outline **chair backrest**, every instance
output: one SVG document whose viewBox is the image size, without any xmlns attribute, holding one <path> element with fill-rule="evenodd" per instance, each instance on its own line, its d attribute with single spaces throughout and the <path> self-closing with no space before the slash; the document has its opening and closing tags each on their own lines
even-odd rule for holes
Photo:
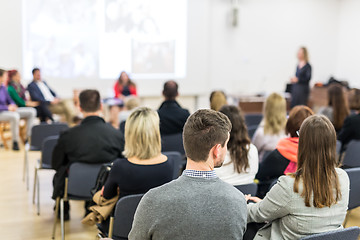
<svg viewBox="0 0 360 240">
<path fill-rule="evenodd" d="M 41 164 L 42 165 L 47 166 L 51 166 L 52 158 L 52 154 L 55 147 L 58 141 L 59 137 L 58 135 L 54 136 L 50 136 L 45 138 L 42 145 Z"/>
<path fill-rule="evenodd" d="M 343 162 L 343 165 L 347 167 L 360 167 L 360 140 L 353 140 L 348 143 L 345 154 Z"/>
<path fill-rule="evenodd" d="M 258 125 L 254 125 L 252 126 L 248 126 L 248 134 L 250 139 L 252 139 L 253 135 L 255 134 L 256 130 L 258 127 Z"/>
<path fill-rule="evenodd" d="M 170 159 L 172 159 L 174 168 L 173 177 L 173 179 L 175 179 L 179 177 L 180 173 L 181 170 L 185 163 L 186 162 L 182 160 L 182 157 L 180 153 L 178 152 L 176 152 L 172 151 L 174 152 L 161 152 L 165 155 Z"/>
<path fill-rule="evenodd" d="M 360 206 L 360 167 L 358 168 L 353 168 L 345 169 L 349 177 L 350 183 L 350 188 L 349 199 L 348 210 L 350 210 Z"/>
<path fill-rule="evenodd" d="M 71 199 L 81 199 L 85 200 L 87 199 L 92 200 L 91 189 L 95 186 L 97 177 L 101 167 L 104 164 L 92 164 L 76 162 L 71 164 L 69 169 L 68 178 L 68 197 Z"/>
<path fill-rule="evenodd" d="M 357 240 L 360 232 L 360 228 L 358 227 L 351 227 L 347 228 L 338 230 L 332 231 L 316 234 L 302 238 L 300 239 L 303 240 Z"/>
<path fill-rule="evenodd" d="M 51 136 L 60 135 L 61 132 L 66 130 L 69 128 L 67 124 L 61 123 L 54 123 L 52 124 L 42 124 L 33 126 L 31 130 L 31 143 L 30 150 L 36 151 L 40 151 L 44 140 L 46 137 Z"/>
<path fill-rule="evenodd" d="M 263 117 L 264 116 L 260 113 L 253 113 L 251 114 L 245 114 L 245 121 L 247 126 L 258 126 L 260 123 Z"/>
<path fill-rule="evenodd" d="M 182 155 L 185 155 L 185 150 L 184 150 L 182 133 L 178 133 L 180 134 L 164 135 L 161 138 L 162 148 L 162 152 L 170 152 L 174 151 L 178 152 Z"/>
<path fill-rule="evenodd" d="M 116 205 L 114 214 L 113 237 L 114 239 L 118 238 L 122 238 L 127 239 L 130 231 L 131 230 L 135 212 L 138 205 L 140 201 L 144 194 L 136 194 L 138 195 L 133 195 L 125 196 L 119 199 Z"/>
<path fill-rule="evenodd" d="M 342 145 L 340 141 L 338 139 L 336 142 L 336 152 L 339 156 L 341 149 L 341 145 Z"/>
<path fill-rule="evenodd" d="M 257 189 L 258 187 L 256 183 L 251 183 L 249 184 L 244 185 L 240 185 L 234 186 L 234 187 L 241 191 L 244 195 L 247 194 L 251 194 L 249 195 L 255 196 L 257 192 Z"/>
</svg>

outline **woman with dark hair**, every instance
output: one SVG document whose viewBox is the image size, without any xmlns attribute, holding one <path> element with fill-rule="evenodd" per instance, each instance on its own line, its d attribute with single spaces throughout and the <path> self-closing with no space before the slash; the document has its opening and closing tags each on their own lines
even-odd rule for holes
<svg viewBox="0 0 360 240">
<path fill-rule="evenodd" d="M 258 196 L 263 197 L 266 193 L 272 181 L 273 181 L 282 175 L 295 172 L 297 168 L 297 164 L 298 160 L 297 158 L 299 138 L 298 131 L 301 125 L 306 118 L 314 114 L 312 110 L 309 107 L 300 105 L 295 107 L 290 111 L 288 120 L 285 127 L 286 133 L 289 137 L 281 139 L 278 143 L 275 150 L 270 153 L 259 165 L 259 170 L 256 177 L 260 182 L 258 190 Z"/>
<path fill-rule="evenodd" d="M 345 171 L 337 167 L 336 150 L 336 132 L 331 122 L 325 116 L 314 115 L 306 119 L 302 124 L 299 132 L 298 165 L 296 172 L 279 178 L 278 182 L 271 189 L 263 200 L 256 197 L 247 196 L 247 199 L 254 201 L 257 204 L 248 204 L 248 224 L 253 222 L 260 223 L 268 222 L 265 226 L 258 231 L 254 239 L 299 239 L 309 235 L 340 229 L 345 218 L 347 210 L 349 197 L 349 179 Z"/>
<path fill-rule="evenodd" d="M 122 71 L 119 78 L 117 82 L 115 83 L 114 88 L 115 97 L 121 99 L 122 99 L 125 97 L 132 95 L 136 96 L 137 94 L 136 86 L 135 83 L 132 82 L 128 75 L 125 71 Z"/>
<path fill-rule="evenodd" d="M 48 119 L 53 120 L 52 118 L 52 114 L 49 110 L 45 103 L 42 103 L 28 100 L 26 96 L 26 90 L 21 83 L 21 77 L 20 73 L 16 70 L 11 70 L 9 71 L 8 72 L 8 87 L 7 89 L 10 96 L 19 108 L 20 107 L 35 107 L 37 112 L 37 117 L 39 117 L 41 122 L 45 122 Z"/>
<path fill-rule="evenodd" d="M 292 84 L 291 87 L 291 108 L 298 105 L 307 105 L 310 90 L 309 86 L 310 78 L 311 80 L 312 69 L 310 64 L 309 63 L 309 59 L 308 52 L 307 48 L 303 47 L 301 47 L 298 51 L 297 56 L 298 60 L 298 64 L 296 69 L 296 73 L 294 77 L 290 79 Z"/>
<path fill-rule="evenodd" d="M 228 152 L 226 156 L 222 167 L 216 169 L 216 173 L 219 178 L 228 183 L 234 185 L 240 185 L 252 183 L 258 170 L 258 153 L 256 147 L 252 144 L 248 135 L 247 129 L 243 115 L 238 107 L 234 106 L 224 105 L 219 111 L 226 115 L 232 123 L 232 128 L 230 134 L 230 138 L 228 144 L 227 143 Z"/>
<path fill-rule="evenodd" d="M 350 111 L 349 109 L 347 100 L 345 96 L 344 91 L 342 86 L 338 84 L 331 84 L 328 89 L 328 106 L 323 108 L 319 110 L 319 114 L 326 115 L 333 124 L 337 133 L 338 132 L 340 131 L 343 125 L 345 118 L 350 115 Z"/>
<path fill-rule="evenodd" d="M 360 127 L 359 129 L 360 123 L 360 90 L 358 89 L 354 89 L 350 91 L 350 95 L 349 97 L 351 109 L 354 113 L 346 118 L 344 121 L 343 127 L 338 135 L 338 140 L 341 141 L 342 145 L 342 151 L 346 150 L 346 145 L 352 140 L 360 140 Z"/>
</svg>

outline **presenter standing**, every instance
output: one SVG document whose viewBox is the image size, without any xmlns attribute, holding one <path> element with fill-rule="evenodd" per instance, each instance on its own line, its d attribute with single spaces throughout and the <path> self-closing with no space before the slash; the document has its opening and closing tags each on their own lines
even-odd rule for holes
<svg viewBox="0 0 360 240">
<path fill-rule="evenodd" d="M 298 63 L 295 76 L 291 78 L 292 87 L 291 88 L 291 108 L 292 108 L 297 105 L 307 105 L 310 89 L 309 84 L 311 77 L 312 68 L 308 61 L 308 52 L 306 48 L 305 47 L 301 47 L 297 53 Z"/>
</svg>

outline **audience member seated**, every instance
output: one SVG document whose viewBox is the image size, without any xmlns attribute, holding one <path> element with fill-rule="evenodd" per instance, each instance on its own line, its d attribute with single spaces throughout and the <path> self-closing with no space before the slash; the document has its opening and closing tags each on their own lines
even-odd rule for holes
<svg viewBox="0 0 360 240">
<path fill-rule="evenodd" d="M 182 133 L 184 125 L 186 121 L 190 114 L 188 110 L 182 108 L 176 100 L 178 96 L 178 84 L 174 81 L 167 81 L 164 85 L 163 91 L 163 95 L 165 100 L 158 109 L 158 113 L 160 118 L 160 129 L 161 135 L 168 135 Z"/>
<path fill-rule="evenodd" d="M 265 152 L 274 150 L 280 139 L 286 138 L 285 130 L 286 118 L 286 100 L 280 95 L 276 93 L 272 93 L 266 100 L 264 107 L 263 119 L 254 134 L 252 141 L 252 143 L 256 146 L 259 153 L 259 159 L 261 163 Z"/>
<path fill-rule="evenodd" d="M 12 149 L 17 151 L 19 148 L 19 143 L 20 135 L 19 131 L 20 119 L 26 119 L 27 128 L 26 139 L 31 135 L 31 129 L 36 116 L 36 109 L 27 107 L 18 108 L 14 101 L 12 100 L 7 91 L 7 89 L 4 85 L 6 79 L 8 75 L 6 71 L 0 68 L 0 121 L 10 122 L 12 136 L 13 144 Z"/>
<path fill-rule="evenodd" d="M 216 173 L 219 178 L 224 181 L 230 184 L 235 185 L 241 185 L 253 183 L 256 174 L 258 170 L 259 163 L 258 158 L 258 152 L 255 146 L 251 142 L 249 138 L 245 121 L 244 117 L 238 107 L 234 106 L 224 105 L 220 110 L 220 112 L 226 115 L 229 119 L 232 125 L 229 141 L 227 145 L 228 150 L 222 167 L 216 169 Z"/>
<path fill-rule="evenodd" d="M 61 134 L 57 144 L 54 149 L 52 157 L 52 166 L 56 171 L 53 182 L 54 186 L 53 198 L 63 195 L 64 187 L 64 181 L 69 167 L 73 162 L 95 163 L 105 163 L 110 162 L 122 156 L 122 152 L 124 148 L 124 140 L 121 133 L 108 124 L 100 117 L 102 113 L 102 106 L 99 92 L 96 90 L 85 90 L 80 93 L 79 99 L 80 103 L 80 109 L 84 117 L 84 119 L 81 124 L 68 130 Z M 65 205 L 65 219 L 69 219 L 69 206 L 67 202 Z"/>
<path fill-rule="evenodd" d="M 246 226 L 246 205 L 244 195 L 231 185 L 224 182 L 217 177 L 214 168 L 222 166 L 227 152 L 227 146 L 231 124 L 229 120 L 224 114 L 210 110 L 199 110 L 189 117 L 184 127 L 184 147 L 188 158 L 186 169 L 178 179 L 157 188 L 153 189 L 146 193 L 140 202 L 134 217 L 132 228 L 128 239 L 174 239 L 242 239 Z"/>
<path fill-rule="evenodd" d="M 40 102 L 40 105 L 36 107 L 40 117 L 40 122 L 44 122 L 48 120 L 54 121 L 52 113 L 59 114 L 64 114 L 66 119 L 67 123 L 71 124 L 74 116 L 72 108 L 66 101 L 59 99 L 54 91 L 48 86 L 46 82 L 42 80 L 41 75 L 40 69 L 34 68 L 32 71 L 33 77 L 33 81 L 28 85 L 27 89 L 29 92 L 32 101 Z"/>
<path fill-rule="evenodd" d="M 313 115 L 313 111 L 306 106 L 300 105 L 301 106 L 296 106 L 290 111 L 288 120 L 287 121 L 285 129 L 289 137 L 280 140 L 277 145 L 275 150 L 270 153 L 259 165 L 259 170 L 256 176 L 256 179 L 260 180 L 261 184 L 259 184 L 258 193 L 262 198 L 267 191 L 272 181 L 276 179 L 282 175 L 295 172 L 297 168 L 298 154 L 298 146 L 299 138 L 298 131 L 303 121 L 309 116 Z"/>
<path fill-rule="evenodd" d="M 353 89 L 350 94 L 351 94 L 350 100 L 351 110 L 355 112 L 354 113 L 346 118 L 344 122 L 342 129 L 338 135 L 338 140 L 341 141 L 342 145 L 342 151 L 346 150 L 346 145 L 352 140 L 360 140 L 360 90 L 358 89 Z"/>
<path fill-rule="evenodd" d="M 306 236 L 329 231 L 341 229 L 347 212 L 349 197 L 349 178 L 344 170 L 337 168 L 336 151 L 336 133 L 332 124 L 326 117 L 316 115 L 310 117 L 305 120 L 300 129 L 299 152 L 298 167 L 295 173 L 285 176 L 280 177 L 277 183 L 270 191 L 263 200 L 255 197 L 247 198 L 257 203 L 248 205 L 248 223 L 268 223 L 258 231 L 254 239 L 299 239 Z"/>
<path fill-rule="evenodd" d="M 212 110 L 219 111 L 219 110 L 222 106 L 227 105 L 227 99 L 225 93 L 222 91 L 213 91 L 210 95 L 210 107 Z"/>
<path fill-rule="evenodd" d="M 324 107 L 319 110 L 319 114 L 326 115 L 333 124 L 337 133 L 340 131 L 343 125 L 345 119 L 350 113 L 348 105 L 348 102 L 345 96 L 343 88 L 340 84 L 331 84 L 328 89 L 328 98 L 329 102 L 327 107 Z"/>
<path fill-rule="evenodd" d="M 129 78 L 128 74 L 124 71 L 122 71 L 117 81 L 114 86 L 114 93 L 116 98 L 123 99 L 128 96 L 132 95 L 136 96 L 137 95 L 137 91 L 135 83 Z"/>
<path fill-rule="evenodd" d="M 159 118 L 157 112 L 148 108 L 138 108 L 130 115 L 125 125 L 125 146 L 124 155 L 126 158 L 116 160 L 113 165 L 103 191 L 103 198 L 110 199 L 117 195 L 119 189 L 121 197 L 133 194 L 145 193 L 152 188 L 159 186 L 171 181 L 173 178 L 174 162 L 161 153 L 161 142 L 159 126 Z"/>
<path fill-rule="evenodd" d="M 118 124 L 122 123 L 120 122 L 125 122 L 130 115 L 134 109 L 140 106 L 140 102 L 138 98 L 133 96 L 130 96 L 125 99 L 124 107 L 122 111 L 118 114 Z"/>
</svg>

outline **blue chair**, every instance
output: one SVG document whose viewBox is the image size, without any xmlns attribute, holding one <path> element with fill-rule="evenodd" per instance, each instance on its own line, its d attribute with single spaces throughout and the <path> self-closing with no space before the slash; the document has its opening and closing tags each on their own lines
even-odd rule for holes
<svg viewBox="0 0 360 240">
<path fill-rule="evenodd" d="M 76 163 L 71 164 L 69 169 L 68 176 L 65 180 L 64 197 L 56 197 L 55 217 L 52 238 L 55 239 L 55 234 L 57 222 L 57 218 L 59 206 L 60 206 L 60 213 L 61 235 L 63 240 L 65 238 L 64 215 L 64 201 L 73 200 L 83 200 L 88 201 L 92 200 L 91 190 L 95 186 L 98 174 L 103 164 L 93 164 L 74 162 Z"/>
<path fill-rule="evenodd" d="M 24 170 L 23 168 L 23 181 L 26 181 L 27 189 L 28 191 L 29 187 L 29 173 L 28 152 L 31 151 L 41 151 L 43 142 L 46 137 L 60 135 L 60 133 L 68 129 L 69 128 L 67 124 L 59 123 L 54 123 L 52 124 L 44 124 L 36 125 L 32 127 L 31 132 L 30 145 L 28 144 L 25 145 Z"/>
<path fill-rule="evenodd" d="M 303 240 L 357 240 L 360 232 L 360 228 L 358 227 L 349 227 L 351 228 L 346 228 L 338 230 L 332 231 L 316 234 L 302 238 L 300 239 Z"/>
<path fill-rule="evenodd" d="M 251 125 L 253 126 L 248 126 L 248 134 L 250 139 L 252 139 L 252 138 L 256 131 L 258 127 L 258 125 Z"/>
<path fill-rule="evenodd" d="M 49 136 L 44 139 L 41 152 L 41 157 L 37 162 L 36 166 L 35 167 L 34 182 L 33 195 L 33 204 L 35 204 L 35 194 L 37 191 L 37 214 L 40 215 L 40 189 L 38 171 L 41 170 L 45 169 L 49 170 L 53 169 L 51 165 L 52 157 L 52 153 L 57 143 L 59 136 Z"/>
<path fill-rule="evenodd" d="M 162 152 L 170 152 L 174 151 L 178 152 L 182 155 L 185 155 L 185 150 L 184 150 L 182 133 L 178 133 L 180 134 L 165 135 L 161 136 L 162 150 Z"/>
<path fill-rule="evenodd" d="M 169 158 L 171 158 L 174 162 L 174 166 L 173 179 L 174 179 L 178 178 L 181 173 L 181 171 L 185 163 L 182 159 L 182 157 L 180 153 L 178 152 L 174 152 L 175 151 L 171 152 L 161 152 Z"/>
<path fill-rule="evenodd" d="M 132 227 L 135 212 L 140 201 L 144 194 L 138 194 L 134 195 L 131 195 L 120 198 L 117 203 L 115 208 L 114 215 L 110 219 L 109 229 L 108 233 L 102 232 L 103 237 L 107 237 L 115 240 L 124 239 L 128 239 L 128 235 Z"/>
<path fill-rule="evenodd" d="M 236 188 L 240 191 L 245 195 L 246 194 L 250 194 L 251 196 L 255 196 L 257 192 L 257 184 L 255 183 L 249 183 L 251 184 L 241 185 L 233 186 Z"/>
<path fill-rule="evenodd" d="M 351 140 L 348 144 L 346 149 L 345 154 L 342 165 L 346 168 L 360 167 L 360 140 Z"/>
<path fill-rule="evenodd" d="M 346 226 L 346 225 L 350 211 L 351 210 L 355 208 L 360 206 L 360 167 L 358 168 L 353 168 L 345 169 L 349 177 L 350 183 L 349 201 L 348 208 L 348 212 L 344 222 L 344 226 Z"/>
<path fill-rule="evenodd" d="M 245 114 L 245 121 L 247 126 L 258 126 L 260 123 L 263 117 L 264 116 L 260 113 L 250 113 L 252 114 L 248 113 L 250 114 Z"/>
</svg>

